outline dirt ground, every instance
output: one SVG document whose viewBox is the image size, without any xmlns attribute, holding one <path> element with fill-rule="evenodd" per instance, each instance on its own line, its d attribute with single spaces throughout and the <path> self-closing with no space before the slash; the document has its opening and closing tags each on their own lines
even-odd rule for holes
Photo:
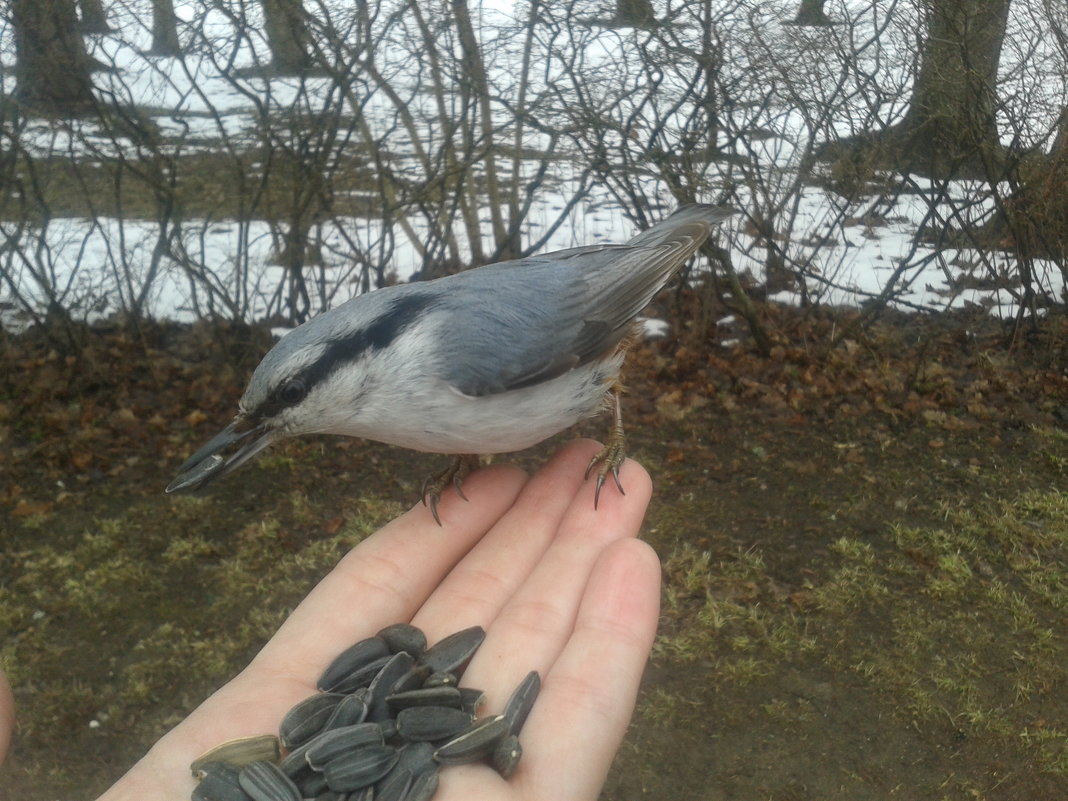
<svg viewBox="0 0 1068 801">
<path fill-rule="evenodd" d="M 626 405 L 630 453 L 650 469 L 657 489 L 643 535 L 661 554 L 665 580 L 661 627 L 632 726 L 603 794 L 605 800 L 660 799 L 801 801 L 823 799 L 1052 799 L 1068 797 L 1068 327 L 1059 314 L 1015 334 L 993 321 L 896 317 L 827 347 L 849 318 L 769 308 L 775 348 L 764 357 L 745 338 L 728 348 L 715 341 L 738 332 L 683 330 L 676 339 L 645 345 L 631 356 Z M 0 771 L 0 800 L 90 799 L 120 775 L 151 743 L 248 661 L 294 605 L 348 548 L 407 506 L 417 494 L 427 457 L 372 443 L 315 437 L 277 447 L 200 497 L 164 496 L 162 489 L 187 454 L 229 419 L 248 373 L 267 344 L 260 331 L 208 326 L 93 331 L 79 357 L 64 357 L 36 337 L 0 341 L 0 659 L 14 687 L 21 723 L 9 761 Z M 533 469 L 570 433 L 516 458 Z M 580 432 L 600 437 L 605 428 L 592 423 Z"/>
</svg>

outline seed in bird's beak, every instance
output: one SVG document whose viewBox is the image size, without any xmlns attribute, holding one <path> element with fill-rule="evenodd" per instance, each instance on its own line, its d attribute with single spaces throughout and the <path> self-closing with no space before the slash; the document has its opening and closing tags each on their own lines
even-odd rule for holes
<svg viewBox="0 0 1068 801">
<path fill-rule="evenodd" d="M 179 469 L 178 474 L 166 488 L 167 493 L 198 490 L 210 482 L 227 474 L 238 468 L 273 442 L 276 436 L 273 430 L 262 424 L 255 424 L 246 419 L 238 417 L 193 454 Z"/>
</svg>

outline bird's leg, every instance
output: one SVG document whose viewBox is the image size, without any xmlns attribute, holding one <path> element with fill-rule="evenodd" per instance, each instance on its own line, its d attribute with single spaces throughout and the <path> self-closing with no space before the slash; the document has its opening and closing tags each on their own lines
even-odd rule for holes
<svg viewBox="0 0 1068 801">
<path fill-rule="evenodd" d="M 610 391 L 614 404 L 614 420 L 612 428 L 605 445 L 591 460 L 584 474 L 587 479 L 596 465 L 600 464 L 596 481 L 594 507 L 597 508 L 601 490 L 606 480 L 607 475 L 611 473 L 615 483 L 621 494 L 625 494 L 619 478 L 619 470 L 625 459 L 625 436 L 622 421 L 620 396 L 622 389 L 617 383 Z"/>
<path fill-rule="evenodd" d="M 449 467 L 438 473 L 430 475 L 424 480 L 421 493 L 423 504 L 429 508 L 434 519 L 440 527 L 441 523 L 437 510 L 437 506 L 442 492 L 451 484 L 462 499 L 467 500 L 462 490 L 462 481 L 480 464 L 478 455 L 463 454 L 455 456 Z"/>
</svg>

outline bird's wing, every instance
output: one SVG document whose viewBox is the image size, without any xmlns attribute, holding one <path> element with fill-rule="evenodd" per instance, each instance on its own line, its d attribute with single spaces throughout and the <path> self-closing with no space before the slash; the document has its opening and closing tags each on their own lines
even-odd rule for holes
<svg viewBox="0 0 1068 801">
<path fill-rule="evenodd" d="M 635 317 L 703 242 L 713 227 L 731 212 L 714 207 L 687 207 L 623 245 L 606 245 L 572 249 L 479 268 L 444 279 L 456 290 L 446 293 L 451 332 L 446 329 L 441 342 L 443 377 L 461 393 L 477 396 L 498 393 L 547 381 L 610 351 L 626 336 Z"/>
</svg>

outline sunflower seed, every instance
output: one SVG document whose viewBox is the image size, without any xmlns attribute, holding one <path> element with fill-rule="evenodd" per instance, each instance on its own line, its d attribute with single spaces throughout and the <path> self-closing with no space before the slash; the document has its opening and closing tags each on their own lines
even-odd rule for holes
<svg viewBox="0 0 1068 801">
<path fill-rule="evenodd" d="M 520 683 L 506 702 L 503 713 L 509 722 L 509 734 L 518 735 L 537 698 L 540 688 L 540 677 L 537 671 L 531 671 Z"/>
<path fill-rule="evenodd" d="M 508 733 L 508 721 L 502 714 L 477 720 L 469 728 L 436 750 L 434 756 L 436 761 L 444 765 L 452 765 L 465 764 L 479 760 L 491 754 L 498 744 Z"/>
<path fill-rule="evenodd" d="M 378 725 L 382 728 L 384 740 L 388 742 L 396 738 L 397 732 L 396 721 L 392 717 L 378 722 Z"/>
<path fill-rule="evenodd" d="M 499 741 L 492 754 L 492 763 L 496 770 L 503 778 L 508 779 L 514 775 L 522 755 L 522 749 L 517 736 L 511 733 Z"/>
<path fill-rule="evenodd" d="M 390 656 L 390 650 L 385 641 L 378 637 L 371 637 L 359 641 L 343 651 L 333 660 L 320 677 L 317 684 L 320 690 L 332 692 L 340 681 L 377 659 Z"/>
<path fill-rule="evenodd" d="M 367 688 L 362 688 L 351 694 L 345 695 L 324 725 L 322 731 L 328 731 L 334 729 L 357 724 L 365 720 L 369 711 L 370 694 Z"/>
<path fill-rule="evenodd" d="M 241 788 L 238 778 L 239 769 L 223 762 L 210 762 L 202 765 L 200 769 L 200 780 L 191 793 L 191 801 L 252 801 L 245 791 Z"/>
<path fill-rule="evenodd" d="M 344 753 L 364 746 L 384 744 L 381 727 L 377 724 L 367 722 L 322 732 L 308 742 L 304 756 L 308 766 L 317 771 L 323 771 L 327 763 Z"/>
<path fill-rule="evenodd" d="M 301 779 L 309 773 L 311 769 L 306 760 L 306 752 L 309 745 L 314 739 L 288 752 L 286 756 L 282 758 L 279 764 L 280 769 L 290 778 L 299 784 Z"/>
<path fill-rule="evenodd" d="M 400 652 L 390 657 L 388 662 L 382 666 L 381 670 L 368 687 L 371 694 L 368 717 L 371 721 L 379 721 L 391 717 L 386 698 L 390 695 L 397 680 L 406 674 L 414 665 L 414 658 L 405 652 Z"/>
<path fill-rule="evenodd" d="M 460 709 L 432 706 L 404 708 L 396 717 L 398 734 L 404 739 L 410 742 L 431 741 L 447 739 L 456 736 L 471 724 L 471 716 Z"/>
<path fill-rule="evenodd" d="M 328 790 L 327 782 L 323 774 L 313 771 L 309 767 L 309 772 L 301 779 L 297 783 L 303 797 L 308 798 L 315 797 Z"/>
<path fill-rule="evenodd" d="M 391 690 L 391 694 L 394 694 L 418 689 L 422 687 L 429 673 L 428 667 L 416 663 L 414 666 L 396 680 Z"/>
<path fill-rule="evenodd" d="M 276 764 L 264 761 L 256 761 L 250 763 L 242 768 L 238 776 L 239 783 L 243 790 L 255 801 L 301 801 L 302 796 L 296 785 L 281 770 Z"/>
<path fill-rule="evenodd" d="M 479 626 L 474 626 L 460 631 L 445 637 L 424 653 L 422 661 L 433 672 L 443 671 L 447 672 L 460 673 L 485 639 L 485 630 Z"/>
<path fill-rule="evenodd" d="M 459 688 L 461 702 L 459 707 L 469 714 L 471 718 L 474 718 L 478 709 L 485 701 L 485 693 L 481 690 L 470 688 Z"/>
<path fill-rule="evenodd" d="M 456 686 L 458 683 L 457 675 L 446 671 L 440 671 L 429 674 L 423 685 L 426 688 L 441 686 Z"/>
<path fill-rule="evenodd" d="M 405 801 L 430 801 L 437 789 L 439 780 L 438 771 L 436 768 L 431 768 L 420 773 L 415 776 Z"/>
<path fill-rule="evenodd" d="M 348 792 L 336 792 L 335 790 L 327 789 L 315 796 L 315 801 L 348 801 L 352 798 Z"/>
<path fill-rule="evenodd" d="M 310 739 L 322 729 L 344 696 L 334 693 L 323 692 L 310 696 L 297 704 L 286 713 L 280 725 L 280 735 L 282 743 L 289 749 L 293 749 Z"/>
<path fill-rule="evenodd" d="M 427 645 L 426 637 L 422 630 L 409 624 L 400 623 L 385 627 L 375 635 L 382 639 L 387 645 L 391 653 L 396 653 L 402 651 L 409 653 L 412 657 L 420 657 L 426 649 Z"/>
<path fill-rule="evenodd" d="M 330 691 L 345 694 L 352 694 L 368 686 L 378 674 L 386 663 L 391 659 L 391 655 L 386 655 L 375 659 L 355 669 L 351 673 L 341 676 L 336 682 Z"/>
<path fill-rule="evenodd" d="M 383 745 L 371 745 L 343 754 L 325 765 L 323 774 L 330 789 L 337 791 L 346 791 L 355 790 L 378 781 L 388 773 L 398 759 L 397 749 Z"/>
<path fill-rule="evenodd" d="M 338 792 L 328 789 L 326 789 L 314 796 L 314 801 L 350 801 L 353 797 L 350 793 Z"/>
<path fill-rule="evenodd" d="M 254 761 L 261 760 L 277 762 L 280 752 L 279 738 L 274 735 L 256 735 L 229 740 L 207 751 L 195 760 L 190 767 L 194 777 L 198 777 L 203 765 L 209 762 L 223 762 L 236 767 L 240 767 Z"/>
<path fill-rule="evenodd" d="M 426 771 L 436 769 L 436 765 L 433 760 L 434 747 L 428 742 L 416 742 L 403 745 L 399 750 L 399 755 L 397 766 L 408 769 L 414 776 Z"/>
<path fill-rule="evenodd" d="M 455 708 L 461 708 L 461 692 L 457 688 L 448 686 L 438 686 L 393 693 L 385 699 L 392 709 L 400 710 L 416 706 L 439 706 Z"/>
<path fill-rule="evenodd" d="M 407 769 L 394 767 L 387 776 L 377 783 L 375 787 L 375 801 L 405 801 L 413 780 L 412 772 Z"/>
</svg>

